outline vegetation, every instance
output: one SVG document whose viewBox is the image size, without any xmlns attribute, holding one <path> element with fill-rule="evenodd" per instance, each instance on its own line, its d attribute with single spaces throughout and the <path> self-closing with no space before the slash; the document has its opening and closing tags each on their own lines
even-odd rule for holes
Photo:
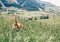
<svg viewBox="0 0 60 42">
<path fill-rule="evenodd" d="M 0 14 L 0 42 L 60 42 L 60 16 L 58 16 L 52 17 L 51 15 L 49 19 L 40 19 L 39 17 L 35 17 L 38 19 L 35 21 L 36 20 L 26 21 L 24 19 L 18 20 L 20 22 L 25 24 L 27 26 L 25 28 L 21 28 L 18 32 L 14 30 L 12 30 L 12 25 L 14 22 L 13 17 L 9 15 L 8 14 L 7 18 L 3 18 L 6 16 L 2 17 Z"/>
<path fill-rule="evenodd" d="M 41 6 L 40 4 L 36 4 L 38 3 L 34 1 L 34 0 L 33 1 L 29 0 L 31 1 L 28 0 L 28 1 L 24 3 L 23 2 L 25 1 L 23 0 L 24 1 L 20 0 L 18 0 L 16 1 L 20 4 L 12 3 L 11 4 L 10 0 L 8 4 L 8 0 L 0 0 L 1 4 L 0 2 L 0 8 L 1 6 L 0 11 L 0 42 L 60 42 L 60 7 L 57 7 L 49 3 L 46 3 L 46 6 L 44 3 L 46 2 L 41 3 Z M 18 18 L 18 22 L 23 23 L 26 27 L 22 28 L 21 27 L 19 31 L 16 31 L 12 29 L 12 24 L 14 23 L 13 14 L 16 13 L 17 13 Z M 23 3 L 25 5 L 22 5 L 22 3 Z M 5 6 L 3 5 L 4 4 L 5 4 Z M 35 11 L 38 10 L 40 11 Z M 22 6 L 24 7 L 21 7 Z M 2 3 L 3 2 L 3 4 Z"/>
</svg>

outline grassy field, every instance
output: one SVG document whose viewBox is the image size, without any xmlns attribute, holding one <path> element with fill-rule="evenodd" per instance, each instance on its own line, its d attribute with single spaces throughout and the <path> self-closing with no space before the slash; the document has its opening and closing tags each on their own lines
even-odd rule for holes
<svg viewBox="0 0 60 42">
<path fill-rule="evenodd" d="M 20 22 L 25 24 L 27 26 L 25 28 L 21 28 L 17 33 L 15 30 L 12 30 L 12 25 L 14 22 L 12 18 L 11 20 L 9 16 L 8 15 L 9 18 L 6 18 L 0 17 L 0 42 L 60 42 L 60 16 L 58 16 L 52 17 L 51 15 L 49 19 L 40 19 L 38 18 L 37 20 L 27 21 L 26 23 L 26 21 L 22 19 L 23 20 L 17 20 Z"/>
</svg>

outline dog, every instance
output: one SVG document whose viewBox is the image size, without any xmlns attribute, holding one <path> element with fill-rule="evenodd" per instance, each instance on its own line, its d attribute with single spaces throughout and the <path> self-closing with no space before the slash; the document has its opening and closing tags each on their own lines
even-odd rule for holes
<svg viewBox="0 0 60 42">
<path fill-rule="evenodd" d="M 17 16 L 15 12 L 14 17 L 14 24 L 12 26 L 13 29 L 18 31 L 20 28 L 24 28 L 26 26 L 24 24 L 17 22 Z"/>
</svg>

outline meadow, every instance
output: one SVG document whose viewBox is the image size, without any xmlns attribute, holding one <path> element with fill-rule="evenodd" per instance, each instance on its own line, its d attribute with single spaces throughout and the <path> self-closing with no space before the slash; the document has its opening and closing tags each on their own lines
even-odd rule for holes
<svg viewBox="0 0 60 42">
<path fill-rule="evenodd" d="M 60 42 L 60 16 L 54 16 L 56 17 L 50 16 L 49 19 L 39 19 L 39 17 L 37 17 L 37 20 L 26 21 L 23 19 L 20 20 L 19 18 L 18 22 L 20 22 L 26 25 L 26 27 L 24 28 L 22 28 L 18 31 L 16 31 L 12 29 L 12 25 L 14 22 L 13 18 L 11 17 L 13 16 L 8 15 L 7 18 L 1 17 L 1 14 L 0 17 L 0 42 Z M 12 18 L 12 19 L 11 20 L 11 18 Z"/>
</svg>

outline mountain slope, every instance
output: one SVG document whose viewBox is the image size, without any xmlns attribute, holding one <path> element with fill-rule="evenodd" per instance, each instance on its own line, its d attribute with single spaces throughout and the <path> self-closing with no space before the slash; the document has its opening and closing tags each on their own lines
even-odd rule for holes
<svg viewBox="0 0 60 42">
<path fill-rule="evenodd" d="M 44 3 L 39 3 L 35 0 L 17 0 L 13 1 L 9 0 L 11 1 L 7 0 L 2 0 L 2 4 L 3 2 L 4 6 L 9 7 L 14 7 L 19 8 L 23 8 L 27 10 L 39 10 L 39 8 L 43 10 L 45 9 L 45 7 Z"/>
<path fill-rule="evenodd" d="M 41 13 L 42 9 L 44 13 L 45 12 L 51 14 L 59 14 L 60 12 L 60 7 L 58 7 L 54 5 L 51 3 L 42 1 L 32 0 L 0 0 L 0 10 L 2 11 L 9 10 L 13 12 L 12 13 L 14 12 L 11 10 L 14 10 L 15 13 L 16 11 L 19 12 L 18 10 L 23 9 L 23 10 L 32 11 L 38 11 L 38 9 Z M 59 11 L 58 12 L 58 10 L 59 10 Z M 10 12 L 9 11 L 9 13 L 10 13 Z"/>
</svg>

